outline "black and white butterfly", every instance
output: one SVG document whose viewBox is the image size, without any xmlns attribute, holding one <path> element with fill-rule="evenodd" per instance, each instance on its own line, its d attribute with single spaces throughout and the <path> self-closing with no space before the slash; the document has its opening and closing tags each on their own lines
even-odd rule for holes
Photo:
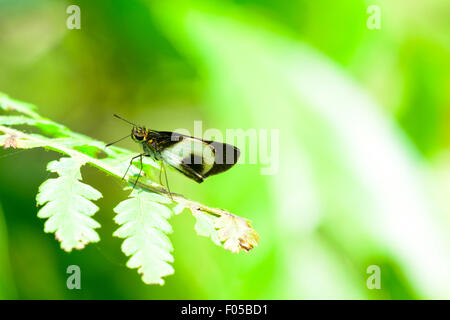
<svg viewBox="0 0 450 320">
<path fill-rule="evenodd" d="M 137 158 L 141 158 L 141 173 L 142 171 L 142 157 L 146 156 L 161 162 L 163 168 L 165 163 L 172 167 L 194 181 L 200 183 L 210 176 L 221 173 L 228 170 L 238 161 L 240 154 L 240 150 L 236 147 L 229 144 L 205 140 L 173 132 L 151 130 L 141 126 L 138 126 L 114 114 L 114 116 L 132 125 L 131 138 L 136 142 L 142 145 L 143 152 L 135 157 L 130 162 L 130 167 L 133 160 Z"/>
</svg>

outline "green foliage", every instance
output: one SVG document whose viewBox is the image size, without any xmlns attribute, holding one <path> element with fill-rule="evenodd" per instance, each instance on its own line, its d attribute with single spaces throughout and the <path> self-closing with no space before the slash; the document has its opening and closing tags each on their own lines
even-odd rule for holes
<svg viewBox="0 0 450 320">
<path fill-rule="evenodd" d="M 252 208 L 263 202 L 264 221 L 271 219 L 270 232 L 277 234 L 276 261 L 281 261 L 283 272 L 276 272 L 276 284 L 283 283 L 282 295 L 288 298 L 346 298 L 359 299 L 367 296 L 359 281 L 375 251 L 395 256 L 395 262 L 408 277 L 409 282 L 431 296 L 448 298 L 450 278 L 445 271 L 450 265 L 448 237 L 440 219 L 436 216 L 425 186 L 422 160 L 399 127 L 377 103 L 380 95 L 374 100 L 356 82 L 353 74 L 312 46 L 304 37 L 303 31 L 292 33 L 255 14 L 225 4 L 217 5 L 206 2 L 192 4 L 181 1 L 175 6 L 162 2 L 152 2 L 152 8 L 172 42 L 194 61 L 207 80 L 207 93 L 204 111 L 212 116 L 220 109 L 227 110 L 219 115 L 222 121 L 241 128 L 280 128 L 280 146 L 278 155 L 281 165 L 275 175 L 253 178 L 239 189 L 248 196 L 247 188 L 257 188 L 258 192 L 252 203 Z M 378 56 L 361 46 L 355 54 L 360 60 L 363 75 L 372 78 L 380 66 Z M 393 294 L 403 297 L 412 295 L 401 276 L 390 280 L 390 286 L 405 288 Z M 220 241 L 241 229 L 239 224 L 222 228 Z M 226 245 L 231 250 L 240 242 L 230 236 Z M 423 132 L 424 117 L 418 117 L 417 132 Z M 358 15 L 364 28 L 365 10 L 360 10 Z M 264 185 L 268 189 L 269 199 L 262 199 Z M 389 79 L 387 72 L 378 75 L 379 79 Z M 426 100 L 420 107 L 429 113 Z M 329 36 L 323 39 L 328 42 L 335 37 Z M 398 64 L 395 59 L 387 69 Z M 395 291 L 390 288 L 379 295 Z"/>
<path fill-rule="evenodd" d="M 68 156 L 49 163 L 47 167 L 48 171 L 58 174 L 58 178 L 51 178 L 41 184 L 36 199 L 37 205 L 43 206 L 38 213 L 38 217 L 47 219 L 44 228 L 45 232 L 54 233 L 63 250 L 83 249 L 90 242 L 97 242 L 101 239 L 95 230 L 101 226 L 91 217 L 100 209 L 92 202 L 102 197 L 101 193 L 92 187 L 82 182 L 80 168 L 88 163 L 117 178 L 121 178 L 128 165 L 128 160 L 136 154 L 114 146 L 106 148 L 104 143 L 74 132 L 62 125 L 38 115 L 34 106 L 11 99 L 4 94 L 0 94 L 0 109 L 20 114 L 0 116 L 0 145 L 5 148 L 24 149 L 42 147 L 62 153 Z M 132 191 L 129 198 L 119 203 L 114 210 L 117 214 L 114 220 L 121 226 L 113 235 L 123 239 L 122 250 L 126 256 L 131 256 L 126 265 L 130 268 L 138 268 L 138 272 L 142 274 L 142 280 L 148 284 L 164 284 L 162 277 L 175 273 L 172 266 L 173 258 L 171 254 L 173 248 L 167 234 L 172 232 L 172 227 L 167 221 L 173 213 L 180 213 L 186 208 L 190 208 L 197 220 L 195 229 L 199 235 L 210 237 L 215 244 L 222 245 L 225 249 L 235 252 L 252 248 L 256 243 L 257 236 L 248 238 L 246 234 L 236 230 L 221 240 L 220 233 L 231 221 L 216 226 L 221 216 L 232 217 L 226 211 L 210 208 L 177 195 L 170 198 L 163 187 L 147 178 L 151 169 L 159 169 L 159 165 L 147 157 L 143 161 L 144 176 L 140 178 L 138 188 Z M 140 170 L 132 164 L 126 179 L 133 182 Z M 24 126 L 33 127 L 40 130 L 42 134 L 30 133 L 15 128 Z M 171 204 L 173 199 L 178 204 L 172 209 Z M 106 157 L 98 157 L 101 151 Z M 231 247 L 229 241 L 234 241 Z"/>
<path fill-rule="evenodd" d="M 95 137 L 121 138 L 126 126 L 108 117 L 113 111 L 156 129 L 190 128 L 193 119 L 203 118 L 205 127 L 280 129 L 279 170 L 275 175 L 260 175 L 258 165 L 237 166 L 232 171 L 198 186 L 174 173 L 170 180 L 172 191 L 184 190 L 208 203 L 238 208 L 249 217 L 258 217 L 258 229 L 265 244 L 251 255 L 231 256 L 210 242 L 209 238 L 196 238 L 191 211 L 198 215 L 196 229 L 217 239 L 215 224 L 219 216 L 199 211 L 185 201 L 174 207 L 180 215 L 170 218 L 177 276 L 167 278 L 169 286 L 146 289 L 138 277 L 130 282 L 128 269 L 116 270 L 103 259 L 79 252 L 69 254 L 48 248 L 52 235 L 34 233 L 45 220 L 33 218 L 37 210 L 31 202 L 46 173 L 43 159 L 56 155 L 52 152 L 0 150 L 0 199 L 3 203 L 8 254 L 0 247 L 0 255 L 12 262 L 11 274 L 0 264 L 0 278 L 14 280 L 20 299 L 315 299 L 373 299 L 450 298 L 450 218 L 450 125 L 450 78 L 448 0 L 424 1 L 282 1 L 276 0 L 180 1 L 75 1 L 82 6 L 82 30 L 66 30 L 66 1 L 0 1 L 0 90 L 20 95 L 26 101 L 45 103 L 40 113 L 52 119 L 42 119 L 34 106 L 0 96 L 0 115 L 20 115 L 39 120 L 64 119 L 59 122 Z M 102 231 L 115 213 L 106 211 L 119 203 L 115 195 L 119 178 L 112 171 L 123 174 L 129 162 L 129 151 L 92 145 L 101 142 L 82 136 L 48 134 L 35 126 L 11 126 L 33 134 L 16 139 L 0 132 L 0 145 L 19 148 L 37 146 L 62 148 L 90 161 L 82 168 L 83 180 L 93 184 L 105 197 L 96 203 L 102 210 L 93 217 L 102 223 L 100 250 L 114 246 L 117 240 Z M 73 262 L 74 255 L 89 273 L 80 292 L 61 290 L 61 265 Z M 367 265 L 378 264 L 382 271 L 382 290 L 366 289 Z M 367 6 L 374 4 L 381 7 L 381 30 L 367 29 Z M 100 174 L 86 168 L 93 165 L 102 170 Z M 147 169 L 159 169 L 148 162 Z"/>
<path fill-rule="evenodd" d="M 2 207 L 0 202 L 0 300 L 9 299 L 16 299 L 16 291 L 14 287 L 13 279 L 10 265 L 9 261 L 8 238 L 7 230 L 4 219 Z"/>
</svg>

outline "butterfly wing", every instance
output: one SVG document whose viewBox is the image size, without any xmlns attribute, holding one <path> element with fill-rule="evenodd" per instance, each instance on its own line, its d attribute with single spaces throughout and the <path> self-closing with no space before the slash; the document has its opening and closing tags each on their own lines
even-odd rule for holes
<svg viewBox="0 0 450 320">
<path fill-rule="evenodd" d="M 213 141 L 209 141 L 175 133 L 169 132 L 160 132 L 160 136 L 159 151 L 163 160 L 170 165 L 188 177 L 199 183 L 203 182 L 208 177 L 223 172 L 229 169 L 238 161 L 240 154 L 239 149 L 231 145 Z"/>
</svg>

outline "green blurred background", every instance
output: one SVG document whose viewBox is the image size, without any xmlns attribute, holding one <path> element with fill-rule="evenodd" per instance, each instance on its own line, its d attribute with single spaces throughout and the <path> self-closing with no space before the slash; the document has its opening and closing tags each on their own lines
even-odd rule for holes
<svg viewBox="0 0 450 320">
<path fill-rule="evenodd" d="M 101 242 L 72 253 L 63 252 L 52 234 L 43 234 L 43 220 L 36 218 L 35 196 L 39 185 L 52 174 L 45 172 L 46 163 L 61 156 L 40 149 L 21 152 L 0 150 L 0 298 L 39 299 L 386 299 L 450 298 L 450 61 L 450 8 L 447 0 L 417 1 L 281 1 L 277 0 L 173 1 L 116 0 L 54 1 L 0 0 L 0 90 L 17 99 L 38 105 L 40 114 L 107 143 L 125 135 L 131 128 L 111 116 L 116 113 L 157 130 L 192 129 L 194 120 L 203 120 L 203 128 L 280 129 L 279 170 L 275 175 L 260 175 L 262 165 L 243 164 L 200 185 L 172 172 L 168 175 L 172 190 L 211 206 L 222 207 L 251 220 L 260 235 L 260 245 L 248 254 L 233 255 L 194 233 L 194 218 L 187 212 L 172 218 L 175 274 L 167 278 L 164 287 L 143 285 L 135 270 L 126 269 L 119 239 L 114 238 L 113 206 L 127 197 L 121 183 L 92 168 L 83 168 L 83 179 L 103 193 L 95 219 L 101 223 Z M 73 263 L 81 266 L 81 290 L 66 289 L 66 268 Z M 81 30 L 66 29 L 67 7 L 73 3 L 81 7 Z M 371 30 L 366 26 L 368 5 L 378 5 L 381 10 L 381 30 Z M 370 264 L 381 268 L 381 290 L 369 290 L 366 285 Z M 140 151 L 131 140 L 120 142 L 120 146 Z"/>
</svg>

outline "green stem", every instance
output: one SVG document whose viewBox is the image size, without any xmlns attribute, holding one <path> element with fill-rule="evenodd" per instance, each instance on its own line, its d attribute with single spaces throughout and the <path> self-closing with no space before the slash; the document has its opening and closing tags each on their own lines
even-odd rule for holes
<svg viewBox="0 0 450 320">
<path fill-rule="evenodd" d="M 45 148 L 74 157 L 80 158 L 101 170 L 118 178 L 122 179 L 122 173 L 116 168 L 105 163 L 100 159 L 94 158 L 76 150 L 64 146 L 51 139 L 40 138 L 36 136 L 27 134 L 15 129 L 0 125 L 0 131 L 20 139 L 31 141 Z M 138 187 L 148 191 L 155 192 L 164 196 L 169 199 L 172 199 L 176 202 L 183 205 L 191 210 L 199 211 L 216 216 L 230 215 L 230 213 L 222 209 L 208 207 L 200 203 L 187 199 L 181 195 L 172 193 L 170 198 L 169 194 L 165 188 L 159 184 L 148 180 L 145 182 L 138 181 L 137 185 Z M 133 177 L 127 174 L 125 178 L 129 183 L 134 183 Z"/>
</svg>

